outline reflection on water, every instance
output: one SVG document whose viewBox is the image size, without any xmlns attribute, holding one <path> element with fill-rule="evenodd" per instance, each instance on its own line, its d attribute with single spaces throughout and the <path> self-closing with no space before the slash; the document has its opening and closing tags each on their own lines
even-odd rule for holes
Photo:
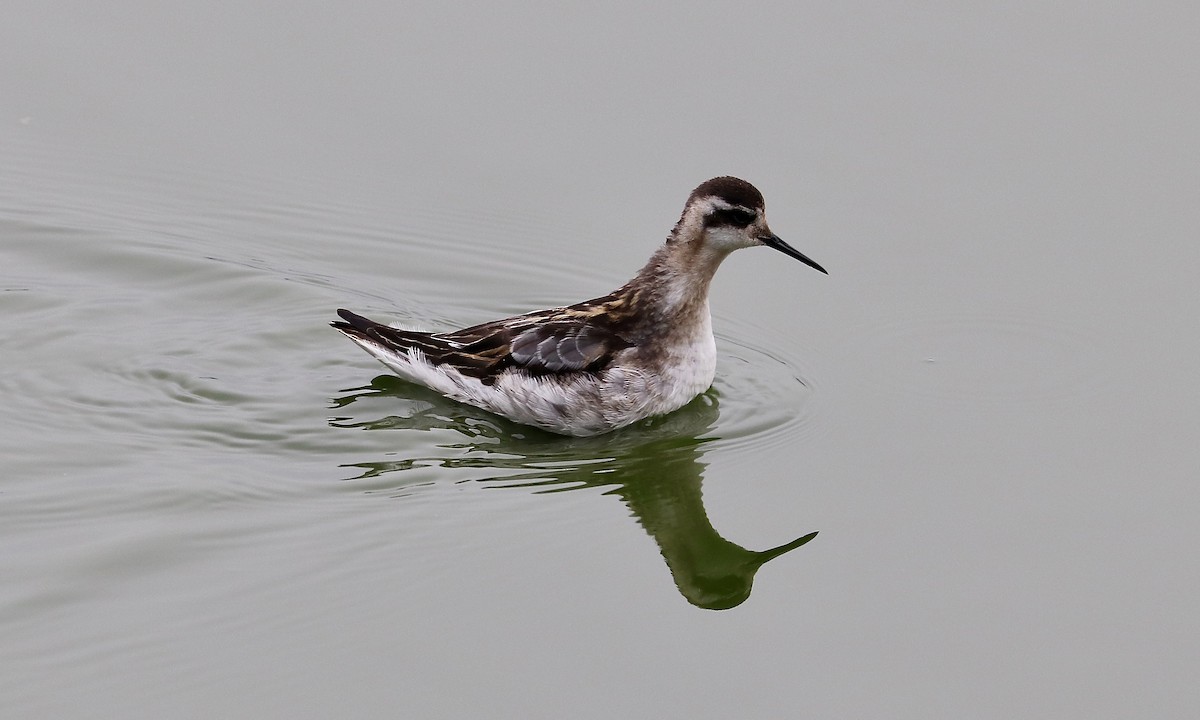
<svg viewBox="0 0 1200 720">
<path fill-rule="evenodd" d="M 517 425 L 447 400 L 429 391 L 389 376 L 379 376 L 367 387 L 350 391 L 334 401 L 334 408 L 343 408 L 362 397 L 385 395 L 413 402 L 419 408 L 404 416 L 390 416 L 368 421 L 335 418 L 330 424 L 346 428 L 426 430 L 455 429 L 468 441 L 453 448 L 467 451 L 465 457 L 408 457 L 390 461 L 353 464 L 362 471 L 357 480 L 430 465 L 479 469 L 477 481 L 507 488 L 533 488 L 537 492 L 558 492 L 590 487 L 610 487 L 606 493 L 619 496 L 658 545 L 680 593 L 693 605 L 708 609 L 729 609 L 748 599 L 756 571 L 765 563 L 812 540 L 816 531 L 771 549 L 753 552 L 725 539 L 712 527 L 702 502 L 703 448 L 719 414 L 717 393 L 712 389 L 675 414 L 647 420 L 611 434 L 590 438 L 565 438 Z"/>
</svg>

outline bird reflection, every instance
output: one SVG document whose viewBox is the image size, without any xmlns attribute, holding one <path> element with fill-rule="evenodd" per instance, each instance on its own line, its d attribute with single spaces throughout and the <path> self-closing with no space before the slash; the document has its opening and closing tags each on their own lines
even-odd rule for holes
<svg viewBox="0 0 1200 720">
<path fill-rule="evenodd" d="M 332 426 L 349 428 L 426 430 L 455 429 L 468 441 L 454 446 L 457 457 L 414 457 L 379 463 L 360 463 L 349 466 L 362 470 L 359 479 L 429 465 L 477 469 L 484 475 L 474 480 L 501 487 L 533 489 L 537 492 L 559 492 L 588 487 L 604 487 L 621 498 L 644 529 L 655 540 L 680 593 L 690 604 L 707 609 L 728 609 L 740 605 L 749 597 L 756 572 L 763 564 L 811 541 L 816 531 L 774 548 L 760 551 L 748 550 L 722 537 L 710 523 L 702 501 L 703 448 L 718 416 L 718 396 L 713 389 L 672 415 L 650 419 L 608 435 L 589 438 L 568 438 L 517 425 L 447 400 L 431 392 L 389 376 L 379 376 L 367 387 L 350 391 L 333 401 L 338 409 L 366 396 L 384 395 L 409 401 L 415 408 L 412 413 L 356 423 L 345 417 L 331 420 Z"/>
</svg>

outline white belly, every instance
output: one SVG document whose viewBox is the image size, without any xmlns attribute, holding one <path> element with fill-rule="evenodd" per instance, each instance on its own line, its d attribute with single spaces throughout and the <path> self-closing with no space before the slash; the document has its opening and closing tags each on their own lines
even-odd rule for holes
<svg viewBox="0 0 1200 720">
<path fill-rule="evenodd" d="M 687 338 L 674 338 L 669 346 L 656 348 L 652 354 L 641 348 L 631 348 L 619 354 L 612 365 L 598 375 L 584 374 L 535 376 L 514 368 L 504 372 L 489 386 L 476 378 L 464 376 L 452 367 L 431 364 L 420 354 L 385 350 L 368 343 L 358 342 L 361 346 L 403 378 L 425 386 L 454 399 L 498 414 L 517 422 L 568 435 L 589 436 L 614 430 L 645 418 L 678 410 L 710 387 L 715 375 L 716 351 L 708 314 Z"/>
</svg>

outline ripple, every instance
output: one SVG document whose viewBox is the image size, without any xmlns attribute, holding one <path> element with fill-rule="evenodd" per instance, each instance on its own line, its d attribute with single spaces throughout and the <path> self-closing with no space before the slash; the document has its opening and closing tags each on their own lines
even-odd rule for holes
<svg viewBox="0 0 1200 720">
<path fill-rule="evenodd" d="M 794 449 L 795 443 L 810 441 L 822 425 L 818 422 L 819 386 L 805 371 L 786 358 L 794 357 L 796 352 L 759 346 L 740 337 L 730 338 L 723 333 L 718 336 L 718 371 L 714 385 L 721 398 L 721 413 L 717 431 L 723 446 L 731 449 L 756 451 L 786 445 Z M 732 330 L 740 335 L 750 326 L 740 326 Z"/>
<path fill-rule="evenodd" d="M 347 447 L 346 434 L 323 435 L 308 412 L 323 405 L 315 389 L 332 376 L 352 376 L 362 359 L 323 326 L 335 306 L 345 305 L 411 326 L 433 329 L 458 326 L 601 295 L 627 280 L 658 242 L 649 237 L 632 265 L 614 259 L 611 245 L 579 233 L 569 218 L 482 212 L 469 202 L 453 208 L 374 204 L 336 199 L 300 200 L 293 187 L 273 188 L 252 178 L 174 177 L 163 171 L 146 175 L 125 172 L 108 187 L 69 163 L 42 163 L 43 156 L 30 152 L 21 166 L 28 176 L 52 175 L 56 192 L 30 196 L 21 184 L 0 184 L 0 203 L 24 269 L 3 300 L 26 335 L 23 366 L 0 384 L 14 391 L 25 432 L 44 424 L 94 437 L 130 453 L 237 451 L 270 455 L 333 452 Z M 760 449 L 811 437 L 817 428 L 816 384 L 792 361 L 799 353 L 758 343 L 770 333 L 745 323 L 721 321 L 716 393 L 720 395 L 719 415 L 698 405 L 680 415 L 688 424 L 631 428 L 690 427 L 733 448 Z"/>
</svg>

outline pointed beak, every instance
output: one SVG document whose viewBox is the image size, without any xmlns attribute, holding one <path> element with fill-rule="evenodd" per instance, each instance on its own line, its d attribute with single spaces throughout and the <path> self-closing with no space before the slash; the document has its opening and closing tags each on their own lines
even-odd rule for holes
<svg viewBox="0 0 1200 720">
<path fill-rule="evenodd" d="M 796 259 L 825 274 L 829 273 L 817 263 L 795 249 L 789 245 L 780 238 L 772 233 L 757 239 L 766 246 L 775 249 L 791 257 Z"/>
<path fill-rule="evenodd" d="M 769 550 L 759 552 L 757 554 L 760 566 L 766 562 L 801 546 L 807 543 L 816 537 L 819 532 L 812 532 L 788 543 Z"/>
</svg>

